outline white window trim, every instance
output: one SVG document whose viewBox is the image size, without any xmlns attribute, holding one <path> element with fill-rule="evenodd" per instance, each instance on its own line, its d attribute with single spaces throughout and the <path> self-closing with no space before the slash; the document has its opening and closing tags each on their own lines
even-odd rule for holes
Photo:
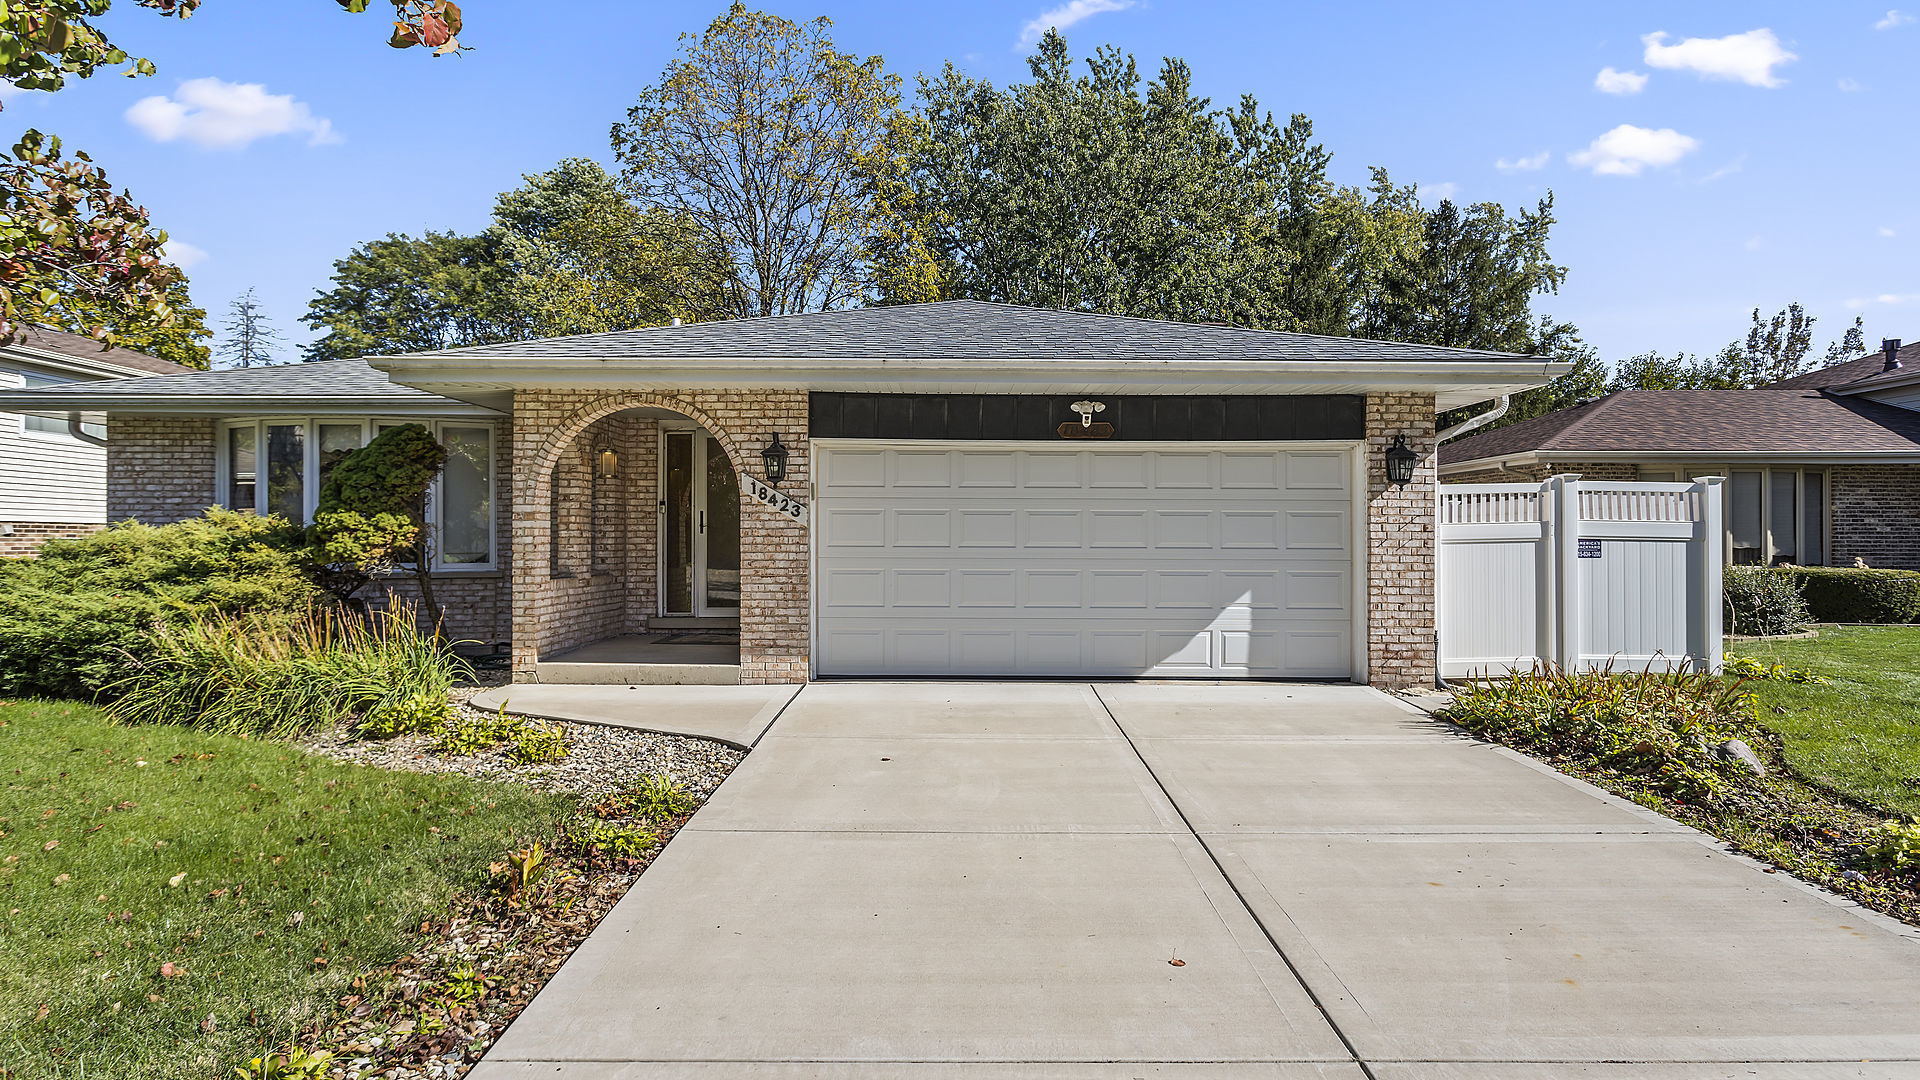
<svg viewBox="0 0 1920 1080">
<path fill-rule="evenodd" d="M 303 425 L 302 519 L 311 522 L 319 494 L 319 426 L 360 425 L 362 446 L 369 442 L 379 426 L 425 425 L 436 440 L 443 441 L 444 427 L 485 429 L 488 433 L 488 517 L 486 525 L 488 559 L 480 563 L 445 563 L 440 560 L 444 547 L 444 523 L 441 516 L 443 476 L 436 476 L 427 493 L 427 514 L 434 555 L 433 574 L 472 574 L 496 572 L 499 568 L 499 431 L 496 422 L 480 419 L 431 420 L 401 417 L 272 416 L 221 422 L 217 427 L 215 450 L 216 502 L 222 507 L 263 514 L 268 496 L 266 430 L 270 426 Z M 255 428 L 255 504 L 250 507 L 230 507 L 231 471 L 228 431 L 239 428 Z"/>
</svg>

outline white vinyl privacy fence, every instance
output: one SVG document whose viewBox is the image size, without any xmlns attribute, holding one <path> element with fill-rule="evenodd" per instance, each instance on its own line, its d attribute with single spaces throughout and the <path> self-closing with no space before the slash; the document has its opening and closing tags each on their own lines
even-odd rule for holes
<svg viewBox="0 0 1920 1080">
<path fill-rule="evenodd" d="M 1615 669 L 1666 668 L 1719 671 L 1722 658 L 1722 481 L 1715 477 L 1691 483 L 1589 482 L 1565 475 L 1540 484 L 1443 484 L 1439 494 L 1437 598 L 1441 673 L 1444 678 L 1500 675 L 1547 660 L 1571 669 L 1612 665 Z"/>
</svg>

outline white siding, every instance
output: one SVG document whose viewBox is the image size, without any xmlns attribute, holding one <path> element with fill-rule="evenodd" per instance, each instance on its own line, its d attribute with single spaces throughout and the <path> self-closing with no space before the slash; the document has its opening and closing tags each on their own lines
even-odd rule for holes
<svg viewBox="0 0 1920 1080">
<path fill-rule="evenodd" d="M 1881 392 L 1866 394 L 1865 396 L 1875 401 L 1911 410 L 1920 410 L 1920 385 L 1910 385 Z"/>
<path fill-rule="evenodd" d="M 64 434 L 25 431 L 25 417 L 12 413 L 0 413 L 0 521 L 76 524 L 101 523 L 106 520 L 106 451 Z M 0 389 L 19 389 L 25 385 L 24 372 L 32 368 L 10 358 L 0 361 Z"/>
</svg>

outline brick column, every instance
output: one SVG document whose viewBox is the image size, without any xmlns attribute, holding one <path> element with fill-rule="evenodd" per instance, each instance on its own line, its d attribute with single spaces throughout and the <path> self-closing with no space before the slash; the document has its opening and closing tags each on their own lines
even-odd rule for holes
<svg viewBox="0 0 1920 1080">
<path fill-rule="evenodd" d="M 1435 530 L 1437 499 L 1435 403 L 1431 395 L 1409 393 L 1369 394 L 1366 403 L 1368 503 L 1367 601 L 1369 683 L 1375 687 L 1392 688 L 1432 684 L 1438 664 L 1435 652 Z M 1387 483 L 1385 455 L 1396 435 L 1405 435 L 1408 447 L 1422 456 L 1410 484 L 1400 489 Z"/>
<path fill-rule="evenodd" d="M 106 462 L 109 523 L 133 519 L 156 526 L 195 518 L 216 502 L 215 461 L 221 448 L 217 447 L 212 419 L 120 414 L 109 414 Z"/>
</svg>

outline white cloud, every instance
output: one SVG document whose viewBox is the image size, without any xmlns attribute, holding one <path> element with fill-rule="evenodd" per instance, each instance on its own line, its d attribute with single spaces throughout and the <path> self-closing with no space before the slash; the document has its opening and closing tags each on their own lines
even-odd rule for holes
<svg viewBox="0 0 1920 1080">
<path fill-rule="evenodd" d="M 210 254 L 205 250 L 179 239 L 169 237 L 162 249 L 164 257 L 184 271 L 206 261 Z"/>
<path fill-rule="evenodd" d="M 1419 194 L 1437 203 L 1442 200 L 1450 200 L 1456 197 L 1459 191 L 1459 185 L 1454 182 L 1443 182 L 1419 186 Z"/>
<path fill-rule="evenodd" d="M 1649 77 L 1642 73 L 1631 71 L 1619 71 L 1609 66 L 1602 69 L 1597 75 L 1594 82 L 1595 87 L 1602 92 L 1617 95 L 1634 95 L 1644 89 Z"/>
<path fill-rule="evenodd" d="M 1672 45 L 1664 44 L 1668 36 L 1664 31 L 1647 34 L 1641 39 L 1645 45 L 1644 62 L 1655 68 L 1693 71 L 1702 78 L 1740 81 L 1755 86 L 1773 88 L 1784 84 L 1773 72 L 1774 67 L 1797 59 L 1796 55 L 1785 50 L 1771 29 L 1761 28 L 1720 38 L 1689 38 Z"/>
<path fill-rule="evenodd" d="M 1837 81 L 1837 86 L 1840 91 L 1850 93 L 1858 92 L 1863 89 L 1862 84 L 1851 78 L 1842 78 Z"/>
<path fill-rule="evenodd" d="M 1877 231 L 1879 236 L 1886 238 L 1891 238 L 1897 235 L 1895 230 L 1889 227 L 1880 226 Z"/>
<path fill-rule="evenodd" d="M 1697 183 L 1702 185 L 1711 183 L 1742 171 L 1746 155 L 1742 154 L 1725 165 L 1700 178 Z"/>
<path fill-rule="evenodd" d="M 1533 155 L 1516 158 L 1511 160 L 1504 158 L 1496 160 L 1495 165 L 1496 169 L 1505 172 L 1534 171 L 1543 167 L 1550 159 L 1550 151 L 1544 150 Z"/>
<path fill-rule="evenodd" d="M 1874 24 L 1874 29 L 1881 31 L 1892 29 L 1915 22 L 1916 16 L 1896 9 L 1888 11 L 1885 16 Z"/>
<path fill-rule="evenodd" d="M 1748 239 L 1743 246 L 1746 251 L 1752 252 L 1756 252 L 1762 249 L 1765 245 L 1764 237 L 1759 236 L 1753 236 Z"/>
<path fill-rule="evenodd" d="M 309 146 L 340 142 L 329 120 L 313 115 L 308 105 L 288 95 L 270 95 L 261 83 L 238 84 L 211 77 L 183 81 L 172 98 L 154 95 L 140 100 L 126 110 L 125 120 L 154 140 L 168 143 L 182 138 L 206 148 L 239 149 L 258 139 L 285 134 L 306 134 Z"/>
<path fill-rule="evenodd" d="M 1886 293 L 1871 297 L 1847 299 L 1845 306 L 1850 309 L 1857 310 L 1875 305 L 1888 306 L 1905 306 L 1920 303 L 1920 293 L 1896 294 Z"/>
<path fill-rule="evenodd" d="M 1096 14 L 1125 10 L 1134 6 L 1135 0 L 1070 0 L 1065 4 L 1045 12 L 1027 23 L 1023 28 L 1016 49 L 1031 48 L 1050 28 L 1063 31 Z"/>
<path fill-rule="evenodd" d="M 1700 145 L 1698 140 L 1671 129 L 1654 130 L 1623 123 L 1595 139 L 1587 149 L 1569 155 L 1568 161 L 1576 166 L 1589 167 L 1597 175 L 1635 176 L 1648 167 L 1662 167 L 1673 164 Z"/>
</svg>

